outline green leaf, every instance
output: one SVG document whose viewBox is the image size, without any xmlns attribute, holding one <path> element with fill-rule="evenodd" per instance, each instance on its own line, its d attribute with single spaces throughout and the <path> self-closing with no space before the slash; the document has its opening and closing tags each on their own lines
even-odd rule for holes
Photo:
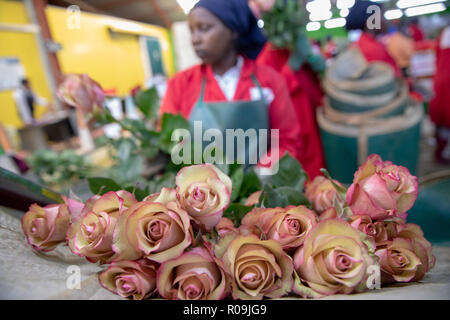
<svg viewBox="0 0 450 320">
<path fill-rule="evenodd" d="M 262 189 L 262 185 L 260 180 L 252 167 L 245 172 L 243 181 L 241 186 L 240 197 L 241 198 L 247 197 L 251 195 L 253 193 L 258 191 Z"/>
<path fill-rule="evenodd" d="M 242 218 L 250 211 L 255 207 L 251 206 L 247 206 L 237 203 L 232 203 L 232 204 L 228 206 L 228 208 L 224 211 L 223 216 L 224 217 L 228 218 L 233 221 L 233 222 L 236 227 L 240 226 Z"/>
<path fill-rule="evenodd" d="M 279 162 L 279 168 L 278 172 L 274 175 L 272 177 L 271 183 L 276 187 L 286 187 L 284 186 L 292 187 L 301 191 L 303 190 L 304 185 L 307 178 L 307 174 L 303 169 L 300 163 L 294 158 L 287 153 Z"/>
<path fill-rule="evenodd" d="M 135 186 L 129 186 L 123 189 L 133 194 L 135 197 L 137 201 L 141 201 L 146 197 L 149 195 L 148 189 L 148 185 L 145 189 L 138 188 L 136 184 Z"/>
<path fill-rule="evenodd" d="M 289 205 L 299 206 L 300 205 L 310 206 L 310 203 L 306 197 L 304 193 L 296 189 L 289 187 L 281 187 L 274 189 L 281 194 L 285 195 L 287 197 Z"/>
<path fill-rule="evenodd" d="M 103 125 L 114 123 L 118 122 L 117 121 L 113 116 L 110 111 L 106 106 L 105 108 L 103 108 L 101 112 L 95 114 L 94 118 L 98 124 Z"/>
<path fill-rule="evenodd" d="M 121 189 L 120 185 L 119 185 L 113 180 L 108 178 L 100 177 L 92 177 L 87 179 L 88 181 L 89 187 L 92 193 L 102 195 L 110 191 L 117 191 Z"/>
<path fill-rule="evenodd" d="M 231 202 L 235 202 L 235 201 L 238 197 L 240 193 L 241 188 L 244 178 L 244 172 L 242 167 L 237 170 L 231 175 L 232 185 L 231 199 L 230 200 Z"/>
<path fill-rule="evenodd" d="M 148 133 L 148 137 L 144 140 L 141 141 L 141 154 L 145 157 L 152 159 L 154 158 L 158 155 L 159 151 L 159 133 L 150 131 Z"/>
<path fill-rule="evenodd" d="M 159 96 L 157 91 L 155 87 L 153 87 L 146 90 L 139 92 L 135 98 L 135 102 L 140 111 L 143 113 L 146 119 L 153 119 L 157 117 L 159 106 Z"/>
<path fill-rule="evenodd" d="M 170 154 L 172 148 L 177 142 L 171 140 L 172 134 L 176 129 L 185 129 L 189 130 L 190 127 L 188 121 L 184 117 L 180 115 L 176 115 L 165 113 L 162 117 L 160 136 L 160 149 L 169 154 Z"/>
<path fill-rule="evenodd" d="M 155 193 L 160 192 L 163 187 L 170 188 L 174 188 L 175 186 L 175 180 L 176 174 L 173 172 L 166 172 L 161 176 L 154 179 L 149 182 L 148 187 L 148 193 L 151 194 Z"/>
<path fill-rule="evenodd" d="M 283 208 L 289 205 L 289 201 L 287 195 L 281 193 L 274 188 L 270 185 L 266 184 L 263 188 L 263 190 L 259 200 L 258 207 L 272 208 L 281 207 Z"/>
</svg>

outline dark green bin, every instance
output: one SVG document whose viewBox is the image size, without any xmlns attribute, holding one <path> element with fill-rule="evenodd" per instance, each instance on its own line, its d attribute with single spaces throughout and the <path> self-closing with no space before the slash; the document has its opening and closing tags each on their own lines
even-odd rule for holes
<svg viewBox="0 0 450 320">
<path fill-rule="evenodd" d="M 372 119 L 363 125 L 351 125 L 340 122 L 336 122 L 327 118 L 323 108 L 319 108 L 317 116 L 327 167 L 332 177 L 343 183 L 348 184 L 352 183 L 354 174 L 369 154 L 379 154 L 383 159 L 408 168 L 412 174 L 416 174 L 419 151 L 420 130 L 424 107 L 420 104 L 415 103 L 408 106 L 402 115 L 385 119 Z"/>
</svg>

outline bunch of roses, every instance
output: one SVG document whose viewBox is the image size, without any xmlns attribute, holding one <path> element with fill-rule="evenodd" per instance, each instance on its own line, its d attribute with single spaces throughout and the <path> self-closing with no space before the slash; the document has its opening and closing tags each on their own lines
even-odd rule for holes
<svg viewBox="0 0 450 320">
<path fill-rule="evenodd" d="M 34 250 L 52 251 L 59 243 L 66 242 L 73 253 L 86 258 L 90 262 L 109 265 L 99 276 L 100 285 L 123 297 L 137 299 L 160 297 L 168 299 L 249 299 L 278 298 L 291 294 L 307 297 L 317 297 L 339 293 L 361 292 L 367 289 L 368 271 L 370 266 L 381 266 L 382 282 L 399 281 L 419 281 L 434 264 L 431 247 L 418 226 L 406 223 L 403 219 L 417 196 L 417 181 L 406 169 L 381 160 L 378 156 L 371 156 L 358 171 L 345 199 L 334 187 L 338 182 L 319 177 L 306 186 L 306 194 L 312 205 L 313 211 L 305 206 L 291 206 L 284 208 L 253 208 L 242 220 L 240 226 L 235 226 L 231 220 L 222 216 L 229 204 L 232 187 L 231 179 L 213 165 L 196 165 L 184 168 L 176 175 L 176 189 L 165 188 L 139 202 L 127 191 L 110 192 L 90 199 L 85 204 L 66 198 L 64 204 L 41 207 L 34 204 L 22 219 L 23 230 Z M 335 208 L 337 203 L 350 207 L 353 214 L 344 219 Z"/>
</svg>

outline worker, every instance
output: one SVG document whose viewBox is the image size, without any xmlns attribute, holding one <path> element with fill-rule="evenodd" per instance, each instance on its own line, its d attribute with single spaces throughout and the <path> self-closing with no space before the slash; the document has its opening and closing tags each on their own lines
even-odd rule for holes
<svg viewBox="0 0 450 320">
<path fill-rule="evenodd" d="M 223 132 L 227 129 L 279 129 L 278 147 L 275 154 L 274 146 L 271 146 L 265 158 L 273 159 L 272 155 L 277 154 L 281 157 L 288 151 L 294 158 L 300 148 L 298 123 L 292 120 L 296 117 L 287 86 L 282 76 L 272 68 L 256 64 L 255 60 L 266 41 L 248 5 L 247 0 L 200 0 L 189 13 L 188 18 L 192 44 L 197 55 L 202 61 L 202 63 L 179 73 L 169 80 L 166 93 L 161 105 L 160 113 L 182 114 L 193 125 L 195 121 L 202 121 L 203 128 L 215 128 Z M 276 163 L 276 158 L 269 166 Z M 264 166 L 259 162 L 259 167 Z"/>
<path fill-rule="evenodd" d="M 386 21 L 383 18 L 382 9 L 381 5 L 375 2 L 363 0 L 356 1 L 355 5 L 351 8 L 348 17 L 347 15 L 346 30 L 361 30 L 362 32 L 355 45 L 358 47 L 368 62 L 379 61 L 389 64 L 393 69 L 397 77 L 398 76 L 402 76 L 400 69 L 393 58 L 388 52 L 385 46 L 378 38 L 382 35 L 385 30 L 385 25 Z M 372 10 L 373 6 L 377 6 L 380 10 Z"/>
<path fill-rule="evenodd" d="M 13 97 L 22 122 L 26 125 L 34 124 L 36 122 L 34 117 L 35 105 L 50 106 L 47 100 L 39 96 L 32 91 L 29 80 L 24 78 L 20 81 L 20 85 L 16 89 L 13 94 Z"/>
<path fill-rule="evenodd" d="M 435 96 L 430 102 L 429 112 L 431 119 L 436 125 L 436 139 L 437 143 L 436 148 L 435 158 L 438 163 L 446 164 L 450 164 L 450 74 L 448 71 L 448 67 L 450 64 L 450 26 L 447 26 L 442 32 L 438 40 L 438 45 L 436 53 L 436 72 L 434 78 L 434 86 Z"/>
</svg>

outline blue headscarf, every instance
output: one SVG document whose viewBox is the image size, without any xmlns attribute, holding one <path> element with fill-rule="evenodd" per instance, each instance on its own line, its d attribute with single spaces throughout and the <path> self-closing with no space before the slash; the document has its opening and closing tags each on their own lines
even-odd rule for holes
<svg viewBox="0 0 450 320">
<path fill-rule="evenodd" d="M 246 0 L 201 0 L 193 7 L 203 7 L 215 15 L 231 30 L 238 33 L 238 51 L 251 59 L 256 59 L 256 58 L 266 42 L 266 38 L 257 24 L 257 20 L 250 9 Z"/>
<path fill-rule="evenodd" d="M 346 28 L 348 30 L 355 30 L 359 29 L 364 30 L 367 20 L 373 13 L 368 13 L 367 8 L 373 5 L 378 6 L 381 8 L 380 4 L 371 1 L 359 0 L 354 5 L 351 9 L 347 17 Z"/>
</svg>

